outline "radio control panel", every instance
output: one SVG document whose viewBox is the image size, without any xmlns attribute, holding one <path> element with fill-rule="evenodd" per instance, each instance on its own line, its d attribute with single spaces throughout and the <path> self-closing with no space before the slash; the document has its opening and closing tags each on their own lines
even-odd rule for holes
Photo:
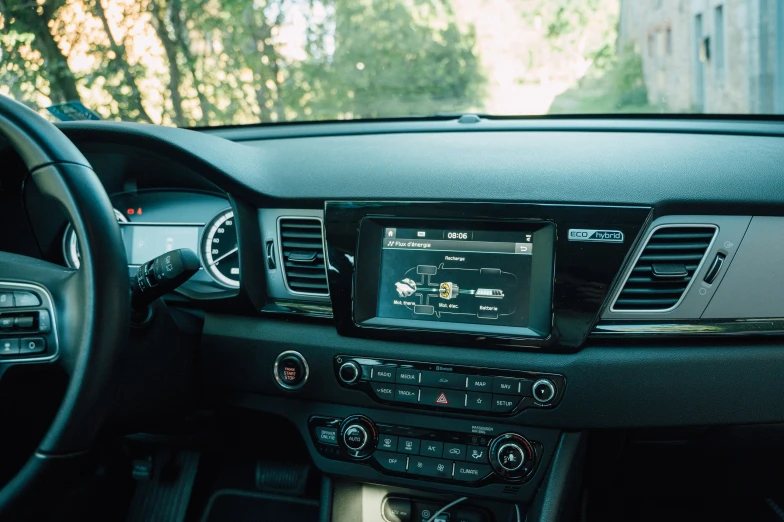
<svg viewBox="0 0 784 522">
<path fill-rule="evenodd" d="M 504 416 L 514 415 L 528 408 L 551 408 L 557 406 L 564 393 L 566 381 L 563 376 L 555 374 L 456 366 L 340 355 L 334 358 L 334 369 L 336 377 L 342 386 L 364 392 L 378 402 L 410 408 L 448 411 L 458 413 Z"/>
</svg>

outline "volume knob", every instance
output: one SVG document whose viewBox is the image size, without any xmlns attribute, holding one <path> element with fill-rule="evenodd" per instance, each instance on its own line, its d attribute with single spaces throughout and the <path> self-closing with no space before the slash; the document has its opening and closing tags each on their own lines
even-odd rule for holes
<svg viewBox="0 0 784 522">
<path fill-rule="evenodd" d="M 354 384 L 360 379 L 361 375 L 361 370 L 360 365 L 353 361 L 349 361 L 342 364 L 339 369 L 338 375 L 341 381 L 346 384 Z"/>
</svg>

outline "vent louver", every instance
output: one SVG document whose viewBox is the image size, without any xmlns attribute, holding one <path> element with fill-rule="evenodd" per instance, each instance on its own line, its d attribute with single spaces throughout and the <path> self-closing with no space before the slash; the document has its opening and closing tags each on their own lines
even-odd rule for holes
<svg viewBox="0 0 784 522">
<path fill-rule="evenodd" d="M 329 294 L 325 264 L 321 220 L 314 218 L 279 218 L 279 242 L 283 260 L 283 268 L 286 284 L 290 291 L 297 293 L 325 296 Z"/>
<path fill-rule="evenodd" d="M 612 308 L 615 311 L 636 311 L 657 312 L 668 311 L 678 304 L 691 283 L 709 248 L 716 233 L 716 227 L 707 225 L 667 225 L 656 229 L 649 238 L 626 281 Z"/>
</svg>

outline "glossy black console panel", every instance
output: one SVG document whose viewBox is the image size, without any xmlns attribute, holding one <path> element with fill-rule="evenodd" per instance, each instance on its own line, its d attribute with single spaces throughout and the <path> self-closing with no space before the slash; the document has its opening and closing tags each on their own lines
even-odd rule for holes
<svg viewBox="0 0 784 522">
<path fill-rule="evenodd" d="M 310 435 L 319 454 L 329 459 L 361 464 L 372 467 L 381 474 L 450 485 L 477 487 L 490 484 L 519 484 L 531 479 L 542 458 L 544 448 L 540 442 L 526 439 L 516 434 L 527 446 L 529 458 L 523 458 L 518 475 L 511 477 L 493 469 L 499 457 L 493 453 L 494 443 L 498 440 L 504 441 L 507 437 L 494 437 L 481 433 L 466 433 L 447 431 L 435 428 L 426 428 L 378 423 L 374 427 L 379 434 L 374 448 L 360 459 L 353 456 L 340 439 L 340 434 L 350 419 L 315 416 L 310 418 L 308 423 Z M 332 438 L 334 432 L 338 437 Z"/>
<path fill-rule="evenodd" d="M 325 240 L 329 265 L 328 276 L 334 316 L 339 333 L 343 335 L 409 342 L 414 341 L 435 344 L 533 348 L 557 351 L 573 350 L 580 346 L 591 330 L 608 293 L 639 233 L 650 217 L 650 207 L 484 203 L 400 202 L 358 202 L 328 201 L 325 206 Z M 356 317 L 356 271 L 363 261 L 359 235 L 362 221 L 365 217 L 380 222 L 391 219 L 426 220 L 436 219 L 456 223 L 472 222 L 499 223 L 499 228 L 534 222 L 551 223 L 555 228 L 554 263 L 550 334 L 544 337 L 449 331 L 429 331 L 426 327 L 410 328 L 362 324 Z M 568 231 L 572 229 L 607 230 L 622 232 L 622 239 L 617 242 L 597 242 L 568 240 Z"/>
<path fill-rule="evenodd" d="M 394 359 L 384 359 L 338 355 L 333 360 L 333 368 L 338 382 L 345 388 L 364 392 L 377 402 L 406 408 L 476 415 L 488 417 L 513 416 L 528 408 L 542 409 L 553 408 L 560 403 L 566 388 L 566 379 L 558 374 L 433 363 L 416 362 Z M 355 378 L 346 380 L 343 374 L 348 367 L 359 368 Z"/>
</svg>

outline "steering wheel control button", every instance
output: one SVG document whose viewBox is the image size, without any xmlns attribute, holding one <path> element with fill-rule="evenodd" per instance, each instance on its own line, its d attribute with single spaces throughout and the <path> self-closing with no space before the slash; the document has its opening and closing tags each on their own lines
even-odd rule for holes
<svg viewBox="0 0 784 522">
<path fill-rule="evenodd" d="M 20 354 L 24 355 L 31 354 L 37 354 L 45 352 L 46 348 L 45 339 L 38 337 L 34 338 L 22 338 L 20 342 Z"/>
<path fill-rule="evenodd" d="M 51 331 L 51 322 L 49 312 L 44 310 L 38 311 L 38 331 L 41 333 L 47 333 Z"/>
<path fill-rule="evenodd" d="M 301 388 L 307 381 L 309 374 L 309 369 L 306 361 L 300 353 L 293 351 L 282 352 L 275 360 L 274 369 L 274 376 L 279 386 L 288 390 L 295 390 Z"/>
<path fill-rule="evenodd" d="M 353 361 L 343 363 L 339 370 L 339 376 L 340 380 L 346 384 L 353 384 L 360 380 L 361 374 L 361 368 L 357 363 Z"/>
<path fill-rule="evenodd" d="M 19 355 L 20 351 L 20 343 L 19 339 L 4 339 L 0 341 L 0 356 L 10 356 Z"/>
<path fill-rule="evenodd" d="M 30 315 L 20 315 L 15 318 L 15 327 L 22 329 L 31 329 L 34 325 L 34 321 L 35 317 Z"/>
<path fill-rule="evenodd" d="M 372 368 L 371 379 L 372 381 L 392 383 L 395 382 L 396 374 L 396 366 L 392 365 L 380 365 Z"/>
<path fill-rule="evenodd" d="M 337 436 L 337 428 L 321 427 L 317 427 L 316 432 L 317 440 L 323 444 L 334 445 L 338 445 Z"/>
<path fill-rule="evenodd" d="M 0 291 L 0 308 L 14 308 L 14 303 L 13 292 Z"/>
<path fill-rule="evenodd" d="M 0 317 L 0 330 L 6 330 L 14 328 L 15 324 L 15 316 L 8 315 Z"/>
<path fill-rule="evenodd" d="M 523 465 L 526 459 L 525 453 L 521 447 L 513 443 L 509 443 L 500 447 L 498 451 L 498 457 L 500 466 L 506 470 L 512 472 L 520 469 Z"/>
<path fill-rule="evenodd" d="M 485 464 L 476 464 L 469 462 L 456 462 L 454 468 L 454 473 L 453 478 L 458 481 L 467 482 L 478 482 L 491 473 L 491 467 Z"/>
<path fill-rule="evenodd" d="M 420 378 L 420 372 L 416 370 L 406 369 L 398 369 L 396 376 L 396 382 L 403 384 L 419 384 Z"/>
<path fill-rule="evenodd" d="M 539 402 L 544 403 L 550 402 L 556 396 L 556 389 L 554 384 L 548 379 L 538 379 L 533 385 L 533 398 Z"/>
<path fill-rule="evenodd" d="M 38 296 L 32 292 L 20 291 L 14 291 L 14 300 L 17 307 L 33 307 L 40 306 L 41 302 Z"/>
</svg>

